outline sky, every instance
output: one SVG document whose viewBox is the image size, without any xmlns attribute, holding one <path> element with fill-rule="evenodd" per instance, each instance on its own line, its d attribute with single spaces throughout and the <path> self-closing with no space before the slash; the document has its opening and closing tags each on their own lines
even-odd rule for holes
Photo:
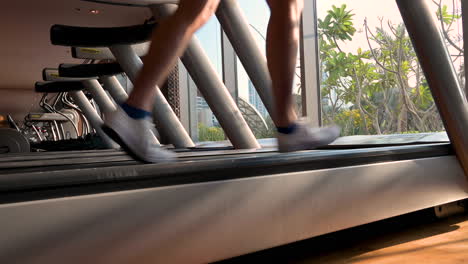
<svg viewBox="0 0 468 264">
<path fill-rule="evenodd" d="M 348 10 L 352 10 L 355 14 L 354 19 L 354 24 L 358 31 L 353 38 L 353 41 L 342 45 L 343 49 L 348 52 L 354 52 L 359 48 L 366 50 L 369 48 L 363 32 L 363 22 L 367 17 L 370 28 L 373 29 L 380 23 L 378 18 L 383 16 L 385 24 L 389 20 L 394 24 L 403 23 L 395 1 L 393 0 L 317 0 L 317 13 L 318 17 L 323 19 L 326 15 L 327 10 L 331 9 L 332 5 L 339 6 L 346 4 Z M 210 58 L 213 65 L 221 76 L 222 71 L 221 58 L 220 26 L 215 17 L 214 17 L 200 30 L 196 34 L 205 50 Z M 266 32 L 269 15 L 269 9 L 264 0 L 237 0 L 248 22 L 265 36 Z M 239 96 L 248 98 L 248 78 L 245 72 L 239 68 L 238 78 L 239 88 Z M 265 43 L 261 35 L 252 29 L 252 32 L 262 50 L 264 51 Z M 451 10 L 452 6 L 452 0 L 443 0 L 442 4 L 446 4 Z M 455 26 L 453 30 L 458 31 L 462 31 L 461 26 Z M 459 0 L 456 0 L 456 7 L 459 7 Z"/>
</svg>

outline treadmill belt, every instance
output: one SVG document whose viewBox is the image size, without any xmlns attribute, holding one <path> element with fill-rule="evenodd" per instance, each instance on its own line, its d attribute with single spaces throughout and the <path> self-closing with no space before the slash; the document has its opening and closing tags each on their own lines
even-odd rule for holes
<svg viewBox="0 0 468 264">
<path fill-rule="evenodd" d="M 13 166 L 8 166 L 6 161 L 0 177 L 0 201 L 22 200 L 36 199 L 37 195 L 48 198 L 65 195 L 75 195 L 87 193 L 95 193 L 120 190 L 205 182 L 263 176 L 286 173 L 361 165 L 393 161 L 454 155 L 450 144 L 429 144 L 425 145 L 346 150 L 322 150 L 281 153 L 269 151 L 254 153 L 229 154 L 216 156 L 196 155 L 201 153 L 179 153 L 179 161 L 170 163 L 152 164 L 142 164 L 130 159 L 126 155 L 96 158 L 68 159 L 54 159 L 51 166 L 41 166 L 34 161 L 18 162 Z M 34 194 L 33 197 L 27 194 Z M 27 164 L 31 167 L 23 166 Z"/>
</svg>

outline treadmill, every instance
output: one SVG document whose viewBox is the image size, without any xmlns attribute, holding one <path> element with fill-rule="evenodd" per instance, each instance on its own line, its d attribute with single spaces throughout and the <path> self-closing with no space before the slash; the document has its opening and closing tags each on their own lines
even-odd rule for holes
<svg viewBox="0 0 468 264">
<path fill-rule="evenodd" d="M 405 145 L 395 144 L 399 139 L 395 136 L 381 136 L 386 142 L 378 141 L 375 137 L 361 138 L 361 145 L 350 146 L 347 137 L 326 148 L 290 153 L 277 153 L 270 142 L 259 142 L 271 146 L 260 150 L 214 149 L 199 151 L 188 148 L 178 150 L 179 162 L 156 164 L 141 164 L 117 150 L 9 154 L 0 156 L 1 227 L 0 260 L 5 263 L 142 263 L 207 263 L 293 242 L 411 212 L 467 198 L 468 185 L 465 176 L 466 161 L 464 154 L 466 139 L 457 128 L 467 126 L 466 99 L 451 97 L 458 103 L 444 104 L 447 95 L 438 92 L 442 87 L 437 81 L 443 79 L 447 93 L 459 94 L 460 88 L 449 75 L 448 59 L 444 57 L 436 64 L 440 75 L 436 72 L 428 79 L 440 108 L 466 109 L 457 113 L 456 121 L 447 122 L 447 112 L 441 111 L 452 144 L 436 142 L 431 135 L 420 135 L 417 140 L 411 139 Z M 413 38 L 418 55 L 426 57 L 428 61 L 420 60 L 426 72 L 435 56 L 443 52 L 442 40 L 436 38 L 437 29 L 432 22 L 424 0 L 397 0 L 406 23 L 414 25 L 408 29 Z M 440 43 L 426 54 L 418 48 L 422 43 Z M 432 39 L 419 42 L 418 32 L 423 32 Z M 142 4 L 161 0 L 141 0 Z M 105 2 L 125 2 L 125 0 L 106 0 Z M 418 14 L 407 14 L 408 9 Z"/>
</svg>

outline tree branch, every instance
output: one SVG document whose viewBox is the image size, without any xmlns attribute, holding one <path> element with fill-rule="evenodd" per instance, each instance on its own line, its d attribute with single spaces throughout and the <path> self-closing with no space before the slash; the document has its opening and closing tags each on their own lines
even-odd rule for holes
<svg viewBox="0 0 468 264">
<path fill-rule="evenodd" d="M 451 46 L 452 46 L 457 50 L 462 53 L 464 52 L 458 45 L 454 43 L 448 34 L 448 32 L 445 27 L 445 24 L 443 20 L 442 9 L 441 4 L 441 0 L 439 0 L 439 3 L 438 3 L 433 0 L 433 2 L 437 5 L 438 9 L 438 16 L 441 26 L 443 34 L 446 39 Z"/>
<path fill-rule="evenodd" d="M 370 30 L 367 24 L 367 20 L 366 19 L 364 23 L 365 29 L 367 42 L 370 49 L 371 53 L 374 58 L 374 59 L 379 66 L 383 69 L 389 72 L 396 74 L 398 74 L 397 72 L 386 67 L 379 61 L 371 44 L 370 41 L 368 34 L 368 30 L 369 32 Z"/>
</svg>

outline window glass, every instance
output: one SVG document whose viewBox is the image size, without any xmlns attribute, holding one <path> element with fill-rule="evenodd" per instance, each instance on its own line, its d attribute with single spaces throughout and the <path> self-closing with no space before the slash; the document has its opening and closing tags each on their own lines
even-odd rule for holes
<svg viewBox="0 0 468 264">
<path fill-rule="evenodd" d="M 444 128 L 427 83 L 414 51 L 395 1 L 349 0 L 318 0 L 317 7 L 319 41 L 321 102 L 322 106 L 322 120 L 324 124 L 337 123 L 342 127 L 342 135 L 360 135 L 434 132 L 443 131 Z M 428 1 L 435 10 L 442 10 L 443 23 L 454 65 L 462 80 L 463 67 L 460 8 L 460 1 Z"/>
<path fill-rule="evenodd" d="M 240 108 L 246 108 L 250 107 L 255 109 L 255 115 L 245 116 L 248 123 L 257 138 L 265 138 L 274 137 L 276 129 L 257 92 L 253 84 L 249 78 L 240 60 L 237 58 L 237 88 L 240 102 L 238 104 Z M 239 5 L 246 18 L 252 33 L 264 56 L 265 55 L 266 45 L 266 41 L 268 22 L 270 15 L 270 11 L 266 1 L 238 0 Z M 300 113 L 301 109 L 300 88 L 300 61 L 298 60 L 293 90 L 296 109 Z M 252 113 L 252 111 L 240 109 L 244 112 Z M 260 126 L 257 124 L 263 124 Z"/>
<path fill-rule="evenodd" d="M 461 14 L 461 0 L 432 0 L 431 5 L 432 9 L 440 29 L 443 34 L 447 48 L 451 56 L 461 87 L 465 87 L 464 60 L 463 28 Z"/>
<path fill-rule="evenodd" d="M 196 128 L 192 129 L 192 137 L 196 142 L 211 141 L 218 141 L 225 140 L 225 135 L 216 118 L 202 95 L 198 90 L 194 82 L 190 80 L 188 85 L 190 90 L 189 95 L 191 97 L 192 106 L 190 110 L 191 119 Z M 196 34 L 196 36 L 199 40 L 202 47 L 209 58 L 212 65 L 219 76 L 222 76 L 222 57 L 221 40 L 220 36 L 221 34 L 219 22 L 217 21 L 215 17 L 212 17 L 205 26 L 200 29 Z"/>
</svg>

